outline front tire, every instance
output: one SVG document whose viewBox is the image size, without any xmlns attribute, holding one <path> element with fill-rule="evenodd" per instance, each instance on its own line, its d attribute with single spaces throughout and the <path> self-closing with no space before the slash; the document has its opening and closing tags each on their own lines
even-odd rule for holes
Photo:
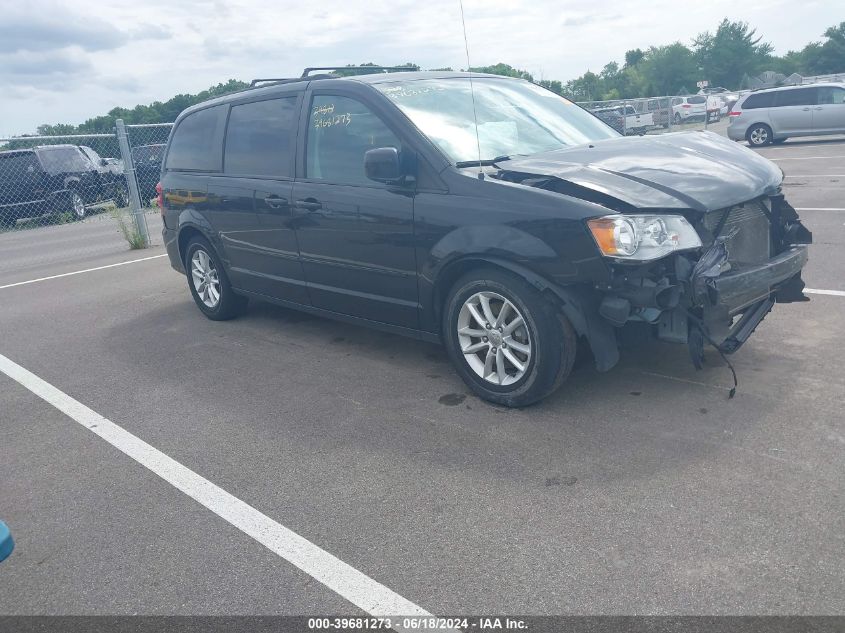
<svg viewBox="0 0 845 633">
<path fill-rule="evenodd" d="M 66 210 L 71 216 L 74 221 L 83 220 L 86 215 L 86 208 L 83 200 L 79 194 L 73 189 L 69 189 L 69 194 L 68 205 Z"/>
<path fill-rule="evenodd" d="M 772 136 L 773 136 L 771 128 L 765 124 L 755 124 L 748 129 L 746 136 L 746 138 L 749 144 L 754 147 L 761 147 L 767 145 L 772 142 Z"/>
<path fill-rule="evenodd" d="M 196 304 L 207 318 L 217 321 L 233 319 L 245 310 L 248 300 L 244 297 L 236 294 L 232 288 L 219 257 L 214 249 L 206 239 L 196 236 L 189 241 L 185 256 L 185 267 L 189 288 Z"/>
<path fill-rule="evenodd" d="M 491 402 L 510 407 L 522 407 L 543 399 L 559 387 L 569 374 L 575 359 L 576 337 L 572 326 L 553 304 L 522 279 L 510 273 L 493 269 L 481 269 L 468 274 L 455 283 L 446 302 L 442 323 L 443 339 L 450 357 L 459 375 L 476 395 Z"/>
</svg>

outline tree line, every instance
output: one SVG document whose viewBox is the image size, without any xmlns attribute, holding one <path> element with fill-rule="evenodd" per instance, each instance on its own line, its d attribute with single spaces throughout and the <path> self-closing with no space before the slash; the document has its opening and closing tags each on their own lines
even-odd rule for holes
<svg viewBox="0 0 845 633">
<path fill-rule="evenodd" d="M 671 44 L 627 51 L 622 66 L 616 61 L 609 61 L 598 74 L 589 70 L 576 79 L 565 82 L 543 79 L 536 82 L 551 90 L 578 101 L 601 100 L 684 94 L 696 91 L 696 82 L 706 79 L 711 85 L 737 90 L 751 87 L 750 79 L 764 71 L 774 71 L 788 76 L 794 73 L 810 76 L 845 72 L 845 22 L 830 27 L 823 32 L 824 41 L 812 42 L 799 51 L 790 51 L 782 56 L 773 55 L 773 45 L 764 41 L 748 23 L 724 19 L 714 32 L 705 31 L 694 38 L 690 47 L 678 41 Z M 526 71 L 513 68 L 504 63 L 494 66 L 472 69 L 528 79 L 534 81 L 534 77 Z"/>
<path fill-rule="evenodd" d="M 767 69 L 784 74 L 816 75 L 845 72 L 845 22 L 830 27 L 823 32 L 824 41 L 811 42 L 799 51 L 790 51 L 782 56 L 773 55 L 773 45 L 764 41 L 748 23 L 723 19 L 714 32 L 706 31 L 694 38 L 690 47 L 679 41 L 670 44 L 626 51 L 624 62 L 609 61 L 598 74 L 589 70 L 579 77 L 568 81 L 536 79 L 537 84 L 577 101 L 601 100 L 682 94 L 695 91 L 696 82 L 705 78 L 713 86 L 722 86 L 733 90 L 747 88 L 750 78 Z M 36 130 L 42 135 L 109 133 L 113 131 L 116 119 L 122 118 L 126 124 L 173 122 L 185 108 L 208 99 L 247 88 L 248 84 L 242 81 L 232 79 L 196 94 L 180 94 L 166 101 L 136 106 L 130 109 L 118 107 L 78 125 L 69 124 L 41 125 Z M 515 77 L 535 81 L 533 74 L 502 63 L 490 66 L 472 67 L 472 71 Z M 349 75 L 357 71 L 341 70 L 338 74 Z M 405 63 L 408 68 L 416 68 L 415 64 Z"/>
</svg>

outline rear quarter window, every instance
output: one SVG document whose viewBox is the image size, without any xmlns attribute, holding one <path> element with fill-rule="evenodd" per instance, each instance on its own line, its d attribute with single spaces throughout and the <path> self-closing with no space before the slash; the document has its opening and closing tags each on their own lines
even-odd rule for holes
<svg viewBox="0 0 845 633">
<path fill-rule="evenodd" d="M 742 104 L 742 109 L 759 109 L 772 107 L 774 100 L 774 93 L 759 93 L 748 96 Z"/>
<path fill-rule="evenodd" d="M 175 129 L 169 145 L 166 161 L 166 169 L 193 171 L 222 171 L 222 141 L 227 105 L 219 105 L 194 112 L 183 118 Z"/>
</svg>

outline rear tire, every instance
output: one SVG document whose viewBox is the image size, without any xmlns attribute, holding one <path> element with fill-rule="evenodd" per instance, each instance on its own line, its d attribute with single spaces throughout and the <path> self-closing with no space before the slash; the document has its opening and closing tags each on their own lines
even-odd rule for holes
<svg viewBox="0 0 845 633">
<path fill-rule="evenodd" d="M 772 142 L 772 130 L 767 124 L 755 124 L 747 130 L 746 139 L 751 146 L 756 147 L 761 147 L 767 145 Z"/>
<path fill-rule="evenodd" d="M 195 302 L 204 315 L 211 320 L 219 321 L 232 319 L 242 314 L 248 303 L 248 299 L 234 292 L 218 255 L 209 242 L 203 237 L 195 236 L 188 242 L 184 262 L 189 289 Z"/>
<path fill-rule="evenodd" d="M 527 406 L 545 398 L 560 386 L 570 373 L 576 355 L 576 337 L 572 326 L 557 307 L 521 278 L 509 272 L 486 268 L 473 271 L 457 281 L 450 292 L 445 305 L 442 325 L 443 341 L 458 373 L 472 391 L 482 399 L 509 407 Z"/>
<path fill-rule="evenodd" d="M 72 220 L 76 221 L 83 220 L 86 215 L 86 208 L 83 200 L 79 194 L 73 189 L 68 189 L 68 201 L 65 209 L 64 210 L 71 215 Z"/>
</svg>

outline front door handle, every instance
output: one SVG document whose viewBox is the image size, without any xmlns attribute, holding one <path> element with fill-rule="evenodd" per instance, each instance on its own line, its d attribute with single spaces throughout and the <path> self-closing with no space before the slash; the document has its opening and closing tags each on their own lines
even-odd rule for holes
<svg viewBox="0 0 845 633">
<path fill-rule="evenodd" d="M 804 109 L 803 107 L 803 111 L 810 111 L 810 108 L 809 107 L 805 107 Z"/>
<path fill-rule="evenodd" d="M 264 197 L 265 203 L 270 207 L 276 209 L 287 205 L 288 203 L 287 199 L 275 195 Z"/>
<path fill-rule="evenodd" d="M 304 200 L 297 200 L 294 205 L 296 208 L 304 210 L 310 212 L 318 210 L 322 208 L 322 204 L 318 201 L 312 198 L 309 198 Z"/>
</svg>

